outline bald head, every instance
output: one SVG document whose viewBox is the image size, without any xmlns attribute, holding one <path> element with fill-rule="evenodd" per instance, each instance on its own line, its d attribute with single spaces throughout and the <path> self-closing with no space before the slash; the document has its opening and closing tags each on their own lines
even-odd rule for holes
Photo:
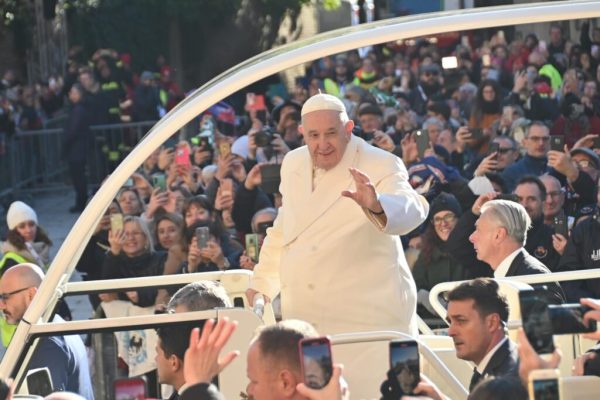
<svg viewBox="0 0 600 400">
<path fill-rule="evenodd" d="M 34 264 L 30 263 L 23 263 L 14 266 L 10 268 L 3 274 L 2 279 L 3 281 L 16 282 L 20 282 L 22 286 L 35 287 L 39 287 L 44 277 L 44 273 L 41 268 Z"/>
</svg>

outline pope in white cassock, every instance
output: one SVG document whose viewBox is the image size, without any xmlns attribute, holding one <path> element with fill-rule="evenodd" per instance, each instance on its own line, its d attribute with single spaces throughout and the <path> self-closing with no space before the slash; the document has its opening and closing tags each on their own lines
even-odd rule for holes
<svg viewBox="0 0 600 400">
<path fill-rule="evenodd" d="M 319 94 L 308 99 L 302 109 L 302 124 L 300 129 L 306 145 L 287 154 L 282 163 L 280 190 L 283 202 L 273 226 L 267 233 L 248 293 L 251 304 L 257 291 L 270 299 L 280 293 L 283 319 L 293 318 L 308 321 L 322 334 L 382 330 L 394 330 L 416 335 L 416 287 L 404 255 L 399 236 L 412 231 L 426 219 L 429 207 L 426 199 L 415 192 L 408 182 L 408 174 L 400 158 L 373 146 L 352 134 L 353 121 L 349 119 L 343 104 L 338 98 L 327 94 Z"/>
</svg>

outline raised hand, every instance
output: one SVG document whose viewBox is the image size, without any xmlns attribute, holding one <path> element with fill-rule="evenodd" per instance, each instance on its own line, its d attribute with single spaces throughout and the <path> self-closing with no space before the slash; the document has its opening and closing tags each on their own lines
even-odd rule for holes
<svg viewBox="0 0 600 400">
<path fill-rule="evenodd" d="M 346 190 L 342 192 L 342 196 L 353 199 L 358 205 L 367 209 L 375 213 L 381 213 L 383 209 L 378 199 L 377 193 L 374 186 L 367 175 L 355 168 L 350 168 L 349 170 L 355 182 L 356 190 L 354 191 Z"/>
</svg>

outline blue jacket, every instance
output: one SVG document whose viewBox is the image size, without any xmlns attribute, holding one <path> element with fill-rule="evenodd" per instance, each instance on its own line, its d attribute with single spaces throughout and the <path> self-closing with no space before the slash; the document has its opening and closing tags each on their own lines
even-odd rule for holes
<svg viewBox="0 0 600 400">
<path fill-rule="evenodd" d="M 506 188 L 508 192 L 512 192 L 514 189 L 518 180 L 522 177 L 528 175 L 540 176 L 549 171 L 546 157 L 540 158 L 536 158 L 526 154 L 524 157 L 515 163 L 507 167 L 502 174 L 502 177 L 505 181 Z"/>
</svg>

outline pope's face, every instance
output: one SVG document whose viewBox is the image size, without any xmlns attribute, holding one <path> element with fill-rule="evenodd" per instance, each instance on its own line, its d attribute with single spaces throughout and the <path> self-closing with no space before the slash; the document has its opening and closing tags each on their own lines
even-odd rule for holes
<svg viewBox="0 0 600 400">
<path fill-rule="evenodd" d="M 309 150 L 314 166 L 322 169 L 329 170 L 333 168 L 341 161 L 352 134 L 353 122 L 350 120 L 346 122 L 342 121 L 340 112 L 328 110 L 321 110 L 308 113 L 303 116 L 301 131 L 304 137 L 304 140 Z"/>
</svg>

